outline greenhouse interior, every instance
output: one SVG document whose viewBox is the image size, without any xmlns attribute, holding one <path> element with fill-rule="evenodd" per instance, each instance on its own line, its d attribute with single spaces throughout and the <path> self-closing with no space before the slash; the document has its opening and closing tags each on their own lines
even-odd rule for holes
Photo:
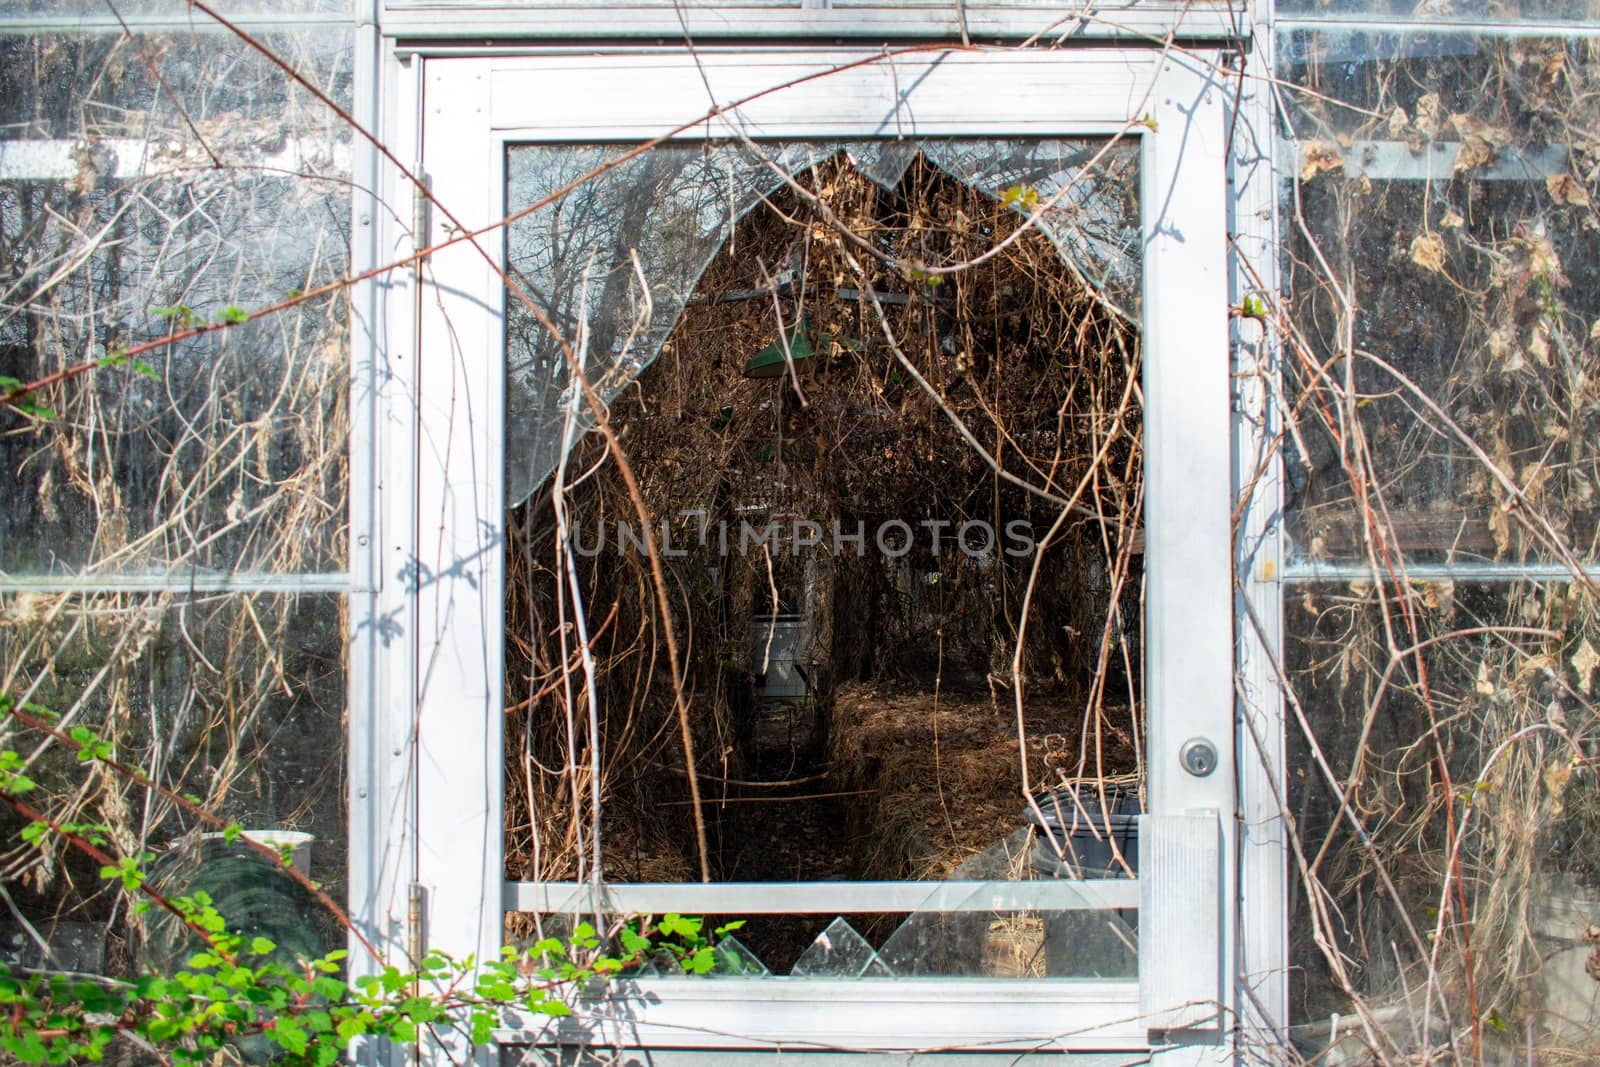
<svg viewBox="0 0 1600 1067">
<path fill-rule="evenodd" d="M 652 1065 L 997 1066 L 1001 1064 L 1600 1064 L 1600 5 L 1591 0 L 628 0 L 0 0 L 0 732 L 0 1063 Z"/>
</svg>

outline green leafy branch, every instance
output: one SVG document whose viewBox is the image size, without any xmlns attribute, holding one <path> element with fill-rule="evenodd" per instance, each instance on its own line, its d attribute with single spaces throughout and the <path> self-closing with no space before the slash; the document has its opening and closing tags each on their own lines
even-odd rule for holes
<svg viewBox="0 0 1600 1067">
<path fill-rule="evenodd" d="M 294 1067 L 332 1067 L 357 1039 L 376 1037 L 409 1044 L 436 1027 L 460 1032 L 474 1045 L 487 1044 L 509 1008 L 556 1018 L 572 1014 L 572 1004 L 589 983 L 625 969 L 627 961 L 595 953 L 600 942 L 593 928 L 582 923 L 567 942 L 548 938 L 525 950 L 504 948 L 500 959 L 481 963 L 433 951 L 411 970 L 390 966 L 347 982 L 341 975 L 343 950 L 290 964 L 273 958 L 277 947 L 269 938 L 233 936 L 205 893 L 172 900 L 190 925 L 207 931 L 211 943 L 172 974 L 121 981 L 76 975 L 22 972 L 0 965 L 0 1049 L 26 1064 L 64 1064 L 82 1059 L 99 1063 L 117 1038 L 129 1040 L 177 1067 L 204 1067 L 226 1049 Z"/>
<path fill-rule="evenodd" d="M 19 705 L 9 697 L 0 695 L 0 721 L 11 720 L 51 738 L 75 751 L 79 762 L 93 762 L 102 764 L 133 782 L 154 792 L 197 819 L 221 830 L 226 844 L 241 843 L 266 859 L 277 862 L 288 876 L 302 886 L 345 928 L 355 930 L 344 910 L 319 886 L 293 867 L 284 853 L 273 846 L 242 836 L 242 827 L 228 821 L 208 810 L 194 798 L 177 793 L 153 781 L 141 770 L 117 759 L 112 745 L 86 726 L 75 726 L 67 733 L 53 725 L 56 713 L 31 702 Z M 0 752 L 0 800 L 12 793 L 6 787 L 7 777 L 14 770 L 19 776 L 25 765 L 15 752 Z M 29 844 L 42 845 L 47 838 L 44 826 L 24 831 Z M 77 824 L 61 823 L 62 836 L 70 845 L 80 834 Z M 354 934 L 362 946 L 375 958 L 380 954 L 358 929 Z M 15 758 L 16 768 L 8 768 L 5 761 L 8 756 Z M 105 844 L 103 839 L 87 843 Z M 30 789 L 33 782 L 25 778 Z"/>
</svg>

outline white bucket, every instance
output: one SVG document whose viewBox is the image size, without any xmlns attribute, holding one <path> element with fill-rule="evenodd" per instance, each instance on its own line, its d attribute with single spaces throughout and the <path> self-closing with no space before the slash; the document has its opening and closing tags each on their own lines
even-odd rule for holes
<svg viewBox="0 0 1600 1067">
<path fill-rule="evenodd" d="M 799 661 L 799 653 L 803 623 L 800 615 L 761 615 L 753 618 L 753 664 L 757 675 L 756 694 L 759 698 L 771 700 L 805 698 L 810 690 Z M 764 663 L 766 672 L 761 674 Z"/>
<path fill-rule="evenodd" d="M 278 829 L 244 829 L 240 835 L 252 842 L 273 849 L 281 855 L 287 854 L 290 866 L 300 875 L 310 877 L 311 848 L 316 836 L 307 832 Z M 226 835 L 219 832 L 211 832 L 201 835 L 205 840 L 226 840 Z"/>
</svg>

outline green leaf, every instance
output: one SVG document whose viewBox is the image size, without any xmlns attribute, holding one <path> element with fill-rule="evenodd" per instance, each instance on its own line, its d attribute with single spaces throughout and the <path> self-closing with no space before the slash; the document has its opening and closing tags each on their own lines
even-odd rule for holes
<svg viewBox="0 0 1600 1067">
<path fill-rule="evenodd" d="M 219 321 L 233 325 L 241 324 L 249 321 L 250 317 L 249 312 L 230 304 L 218 316 Z"/>
<path fill-rule="evenodd" d="M 337 979 L 324 976 L 319 976 L 312 981 L 312 989 L 319 996 L 330 1002 L 342 1001 L 348 992 L 348 986 L 343 982 Z"/>
<path fill-rule="evenodd" d="M 277 947 L 275 943 L 268 938 L 257 936 L 252 939 L 250 943 L 250 954 L 258 956 L 263 956 L 271 954 Z"/>
<path fill-rule="evenodd" d="M 658 928 L 663 935 L 693 938 L 698 936 L 702 927 L 702 920 L 698 918 L 686 917 L 673 913 L 668 913 L 662 918 Z"/>
<path fill-rule="evenodd" d="M 222 832 L 223 838 L 226 844 L 231 845 L 235 843 L 243 832 L 242 824 L 234 823 L 225 827 Z"/>
<path fill-rule="evenodd" d="M 47 1049 L 39 1035 L 33 1032 L 25 1032 L 15 1044 L 8 1042 L 10 1049 L 21 1063 L 45 1063 L 47 1058 Z"/>
<path fill-rule="evenodd" d="M 308 1036 L 298 1023 L 288 1019 L 280 1018 L 270 1032 L 273 1040 L 291 1054 L 300 1055 L 304 1053 L 308 1045 Z"/>
</svg>

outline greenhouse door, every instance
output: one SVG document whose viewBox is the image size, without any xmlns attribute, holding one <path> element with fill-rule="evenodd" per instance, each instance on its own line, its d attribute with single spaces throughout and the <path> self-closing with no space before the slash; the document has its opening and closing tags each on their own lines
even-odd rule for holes
<svg viewBox="0 0 1600 1067">
<path fill-rule="evenodd" d="M 583 1020 L 506 1033 L 505 1044 L 605 1042 L 711 1063 L 713 1050 L 804 1049 L 1140 1052 L 1192 1059 L 1220 1055 L 1232 1005 L 1234 778 L 1225 119 L 1229 94 L 1216 65 L 1156 50 L 950 52 L 911 50 L 413 56 L 422 122 L 418 151 L 434 203 L 420 206 L 416 486 L 412 500 L 389 505 L 392 527 L 416 531 L 416 909 L 432 946 L 481 955 L 560 915 L 700 915 L 745 920 L 709 977 L 684 976 L 672 959 L 644 961 Z M 991 832 L 913 872 L 879 837 L 893 756 L 928 761 L 894 779 L 910 798 L 963 738 L 978 737 L 1022 766 Z M 1059 588 L 1111 588 L 1076 618 L 1031 618 L 1030 665 L 1056 657 L 1064 707 L 1127 711 L 1130 725 L 1094 735 L 1063 718 L 1061 759 L 1030 747 L 1020 654 L 962 609 L 1003 584 L 1008 603 L 1070 603 Z M 864 680 L 894 656 L 895 671 L 930 662 L 925 686 L 901 693 L 909 731 L 931 714 L 965 732 L 842 768 L 890 690 Z M 817 828 L 740 830 L 798 790 L 808 804 L 845 798 L 835 829 L 867 858 L 823 866 L 799 839 Z M 1055 480 L 1047 464 L 1104 421 L 1102 471 L 1117 459 L 1130 484 L 1119 512 L 1110 480 Z M 1080 536 L 1092 561 L 1033 583 L 1024 549 Z M 926 475 L 928 500 L 969 502 L 949 517 L 870 510 Z M 961 829 L 960 788 L 987 789 L 980 773 L 961 788 L 939 778 L 940 825 Z M 960 378 L 997 383 L 1012 352 L 1038 389 L 965 389 Z M 980 414 L 1005 403 L 1040 417 L 997 433 Z M 1090 333 L 1130 374 L 1068 352 Z M 879 588 L 870 627 L 845 602 Z M 771 731 L 789 738 L 791 761 L 773 770 Z M 794 651 L 824 630 L 833 642 L 826 658 Z M 1097 765 L 1094 744 L 1115 734 L 1124 754 Z M 757 852 L 790 872 L 741 874 Z M 563 741 L 565 756 L 546 761 L 537 731 Z M 959 706 L 952 662 L 974 664 Z M 1073 863 L 1072 844 L 1106 857 Z"/>
</svg>

